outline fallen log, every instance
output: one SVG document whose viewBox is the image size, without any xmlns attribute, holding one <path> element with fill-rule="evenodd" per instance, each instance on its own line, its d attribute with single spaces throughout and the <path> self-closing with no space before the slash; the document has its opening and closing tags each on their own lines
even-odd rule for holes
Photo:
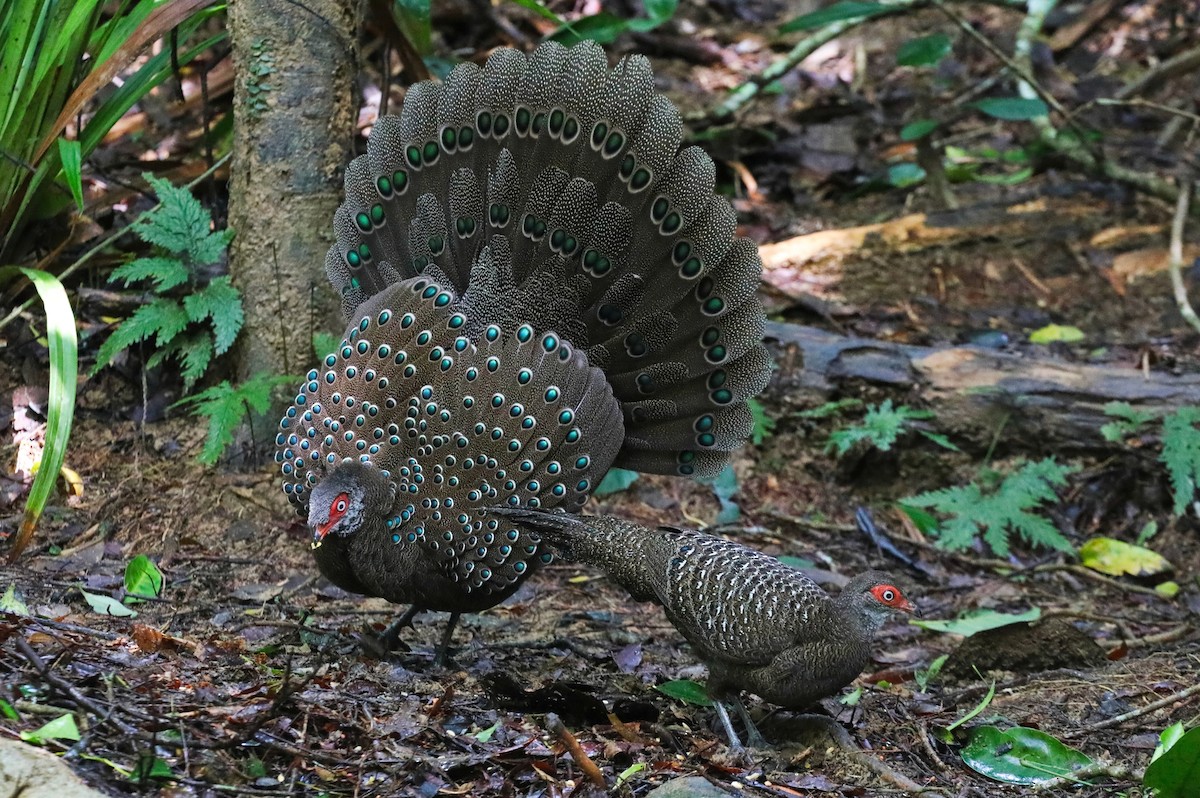
<svg viewBox="0 0 1200 798">
<path fill-rule="evenodd" d="M 896 401 L 933 410 L 934 418 L 926 422 L 931 430 L 947 435 L 965 449 L 984 449 L 996 442 L 1006 449 L 1030 453 L 1105 454 L 1128 450 L 1128 442 L 1106 440 L 1100 433 L 1101 426 L 1113 420 L 1103 409 L 1109 402 L 1126 402 L 1139 410 L 1159 417 L 1187 405 L 1200 405 L 1200 374 L 1176 375 L 1145 371 L 1129 366 L 1077 364 L 1056 359 L 966 346 L 938 348 L 905 345 L 839 335 L 811 327 L 769 321 L 765 337 L 778 343 L 775 353 L 780 369 L 778 389 L 784 402 L 809 408 L 834 399 L 861 396 L 873 402 L 890 395 Z M 1150 439 L 1132 442 L 1136 445 L 1149 443 L 1157 429 L 1149 427 Z"/>
</svg>

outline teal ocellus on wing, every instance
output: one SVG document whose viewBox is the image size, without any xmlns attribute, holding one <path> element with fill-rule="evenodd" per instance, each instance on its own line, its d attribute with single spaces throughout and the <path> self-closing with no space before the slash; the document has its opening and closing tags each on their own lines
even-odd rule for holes
<svg viewBox="0 0 1200 798">
<path fill-rule="evenodd" d="M 754 243 L 735 236 L 735 215 L 727 201 L 713 194 L 715 167 L 698 147 L 680 148 L 683 131 L 678 111 L 655 90 L 647 59 L 631 55 L 611 69 L 601 47 L 585 41 L 569 49 L 549 42 L 528 56 L 512 49 L 497 50 L 483 67 L 462 63 L 443 82 L 411 86 L 399 116 L 382 117 L 345 175 L 345 200 L 334 217 L 337 240 L 325 258 L 329 280 L 341 294 L 348 329 L 340 346 L 311 371 L 281 422 L 277 443 L 286 494 L 312 529 L 317 563 L 328 579 L 349 590 L 432 611 L 480 611 L 505 599 L 552 554 L 534 534 L 482 511 L 489 506 L 579 509 L 611 466 L 696 477 L 716 475 L 752 427 L 746 400 L 764 388 L 771 365 L 761 341 L 764 317 L 756 292 L 762 267 Z"/>
</svg>

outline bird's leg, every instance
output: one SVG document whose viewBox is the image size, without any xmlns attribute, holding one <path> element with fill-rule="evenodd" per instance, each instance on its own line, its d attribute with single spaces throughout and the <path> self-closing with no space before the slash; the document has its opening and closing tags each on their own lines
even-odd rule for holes
<svg viewBox="0 0 1200 798">
<path fill-rule="evenodd" d="M 738 752 L 744 752 L 744 748 L 739 739 L 733 726 L 727 710 L 724 704 L 721 700 L 714 699 L 713 703 L 721 723 L 727 736 L 729 743 L 731 749 Z"/>
<path fill-rule="evenodd" d="M 452 612 L 449 620 L 444 630 L 440 644 L 437 649 L 434 657 L 433 664 L 436 667 L 444 666 L 448 658 L 449 650 L 453 632 L 460 618 L 460 613 L 456 612 Z"/>
<path fill-rule="evenodd" d="M 750 748 L 767 748 L 768 744 L 753 722 L 743 702 L 740 697 L 734 696 L 732 700 L 734 707 L 743 723 L 747 734 L 747 743 Z"/>
<path fill-rule="evenodd" d="M 413 618 L 423 610 L 419 606 L 414 604 L 396 621 L 389 625 L 379 637 L 380 643 L 384 645 L 386 650 L 390 651 L 402 644 L 399 637 L 402 630 L 407 627 L 413 627 Z"/>
<path fill-rule="evenodd" d="M 411 627 L 414 617 L 423 610 L 419 606 L 413 605 L 398 620 L 391 624 L 381 633 L 377 635 L 370 632 L 364 634 L 360 640 L 360 646 L 367 655 L 377 659 L 384 659 L 388 653 L 397 649 L 409 650 L 407 646 L 400 638 L 401 631 L 406 627 Z"/>
</svg>

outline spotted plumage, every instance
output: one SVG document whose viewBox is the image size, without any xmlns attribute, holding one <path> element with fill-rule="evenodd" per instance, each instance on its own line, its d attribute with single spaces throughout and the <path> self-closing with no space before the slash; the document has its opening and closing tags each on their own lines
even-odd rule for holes
<svg viewBox="0 0 1200 798">
<path fill-rule="evenodd" d="M 739 699 L 740 692 L 749 691 L 784 707 L 801 708 L 834 693 L 853 680 L 868 663 L 873 639 L 886 618 L 894 612 L 914 612 L 914 608 L 889 575 L 871 570 L 856 576 L 834 599 L 804 574 L 763 553 L 710 534 L 669 528 L 649 529 L 612 517 L 577 517 L 526 509 L 497 507 L 492 514 L 548 540 L 570 557 L 597 566 L 639 600 L 656 602 L 709 667 L 708 691 L 715 701 L 731 743 L 738 744 L 722 702 L 733 702 L 757 743 L 760 739 Z"/>
<path fill-rule="evenodd" d="M 342 343 L 310 372 L 280 425 L 277 455 L 288 497 L 313 528 L 318 564 L 332 580 L 350 589 L 434 610 L 471 611 L 496 604 L 551 555 L 534 534 L 479 512 L 491 505 L 578 509 L 612 465 L 687 476 L 712 476 L 747 435 L 752 421 L 745 401 L 765 387 L 770 364 L 761 340 L 764 314 L 755 294 L 761 267 L 754 244 L 735 237 L 735 216 L 727 201 L 714 195 L 714 163 L 698 148 L 679 149 L 683 131 L 677 110 L 655 91 L 647 60 L 633 55 L 611 69 L 601 47 L 587 41 L 569 49 L 549 43 L 529 54 L 499 49 L 483 67 L 461 64 L 441 84 L 421 83 L 410 88 L 400 115 L 378 119 L 364 154 L 349 165 L 326 268 L 349 325 Z"/>
</svg>

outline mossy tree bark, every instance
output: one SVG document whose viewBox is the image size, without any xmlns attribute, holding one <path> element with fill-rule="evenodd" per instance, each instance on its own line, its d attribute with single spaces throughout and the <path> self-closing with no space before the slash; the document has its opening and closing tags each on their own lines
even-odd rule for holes
<svg viewBox="0 0 1200 798">
<path fill-rule="evenodd" d="M 357 100 L 354 86 L 357 75 L 359 0 L 310 0 L 302 5 L 280 0 L 235 0 L 229 6 L 236 76 L 234 103 L 235 133 L 229 211 L 230 226 L 237 232 L 231 250 L 231 272 L 243 295 L 246 317 L 238 352 L 241 379 L 262 373 L 303 374 L 314 359 L 312 337 L 315 331 L 341 331 L 340 305 L 323 276 L 324 255 L 333 239 L 332 218 L 341 198 L 343 170 L 351 158 Z M 273 425 L 255 424 L 256 437 L 273 437 Z"/>
</svg>

